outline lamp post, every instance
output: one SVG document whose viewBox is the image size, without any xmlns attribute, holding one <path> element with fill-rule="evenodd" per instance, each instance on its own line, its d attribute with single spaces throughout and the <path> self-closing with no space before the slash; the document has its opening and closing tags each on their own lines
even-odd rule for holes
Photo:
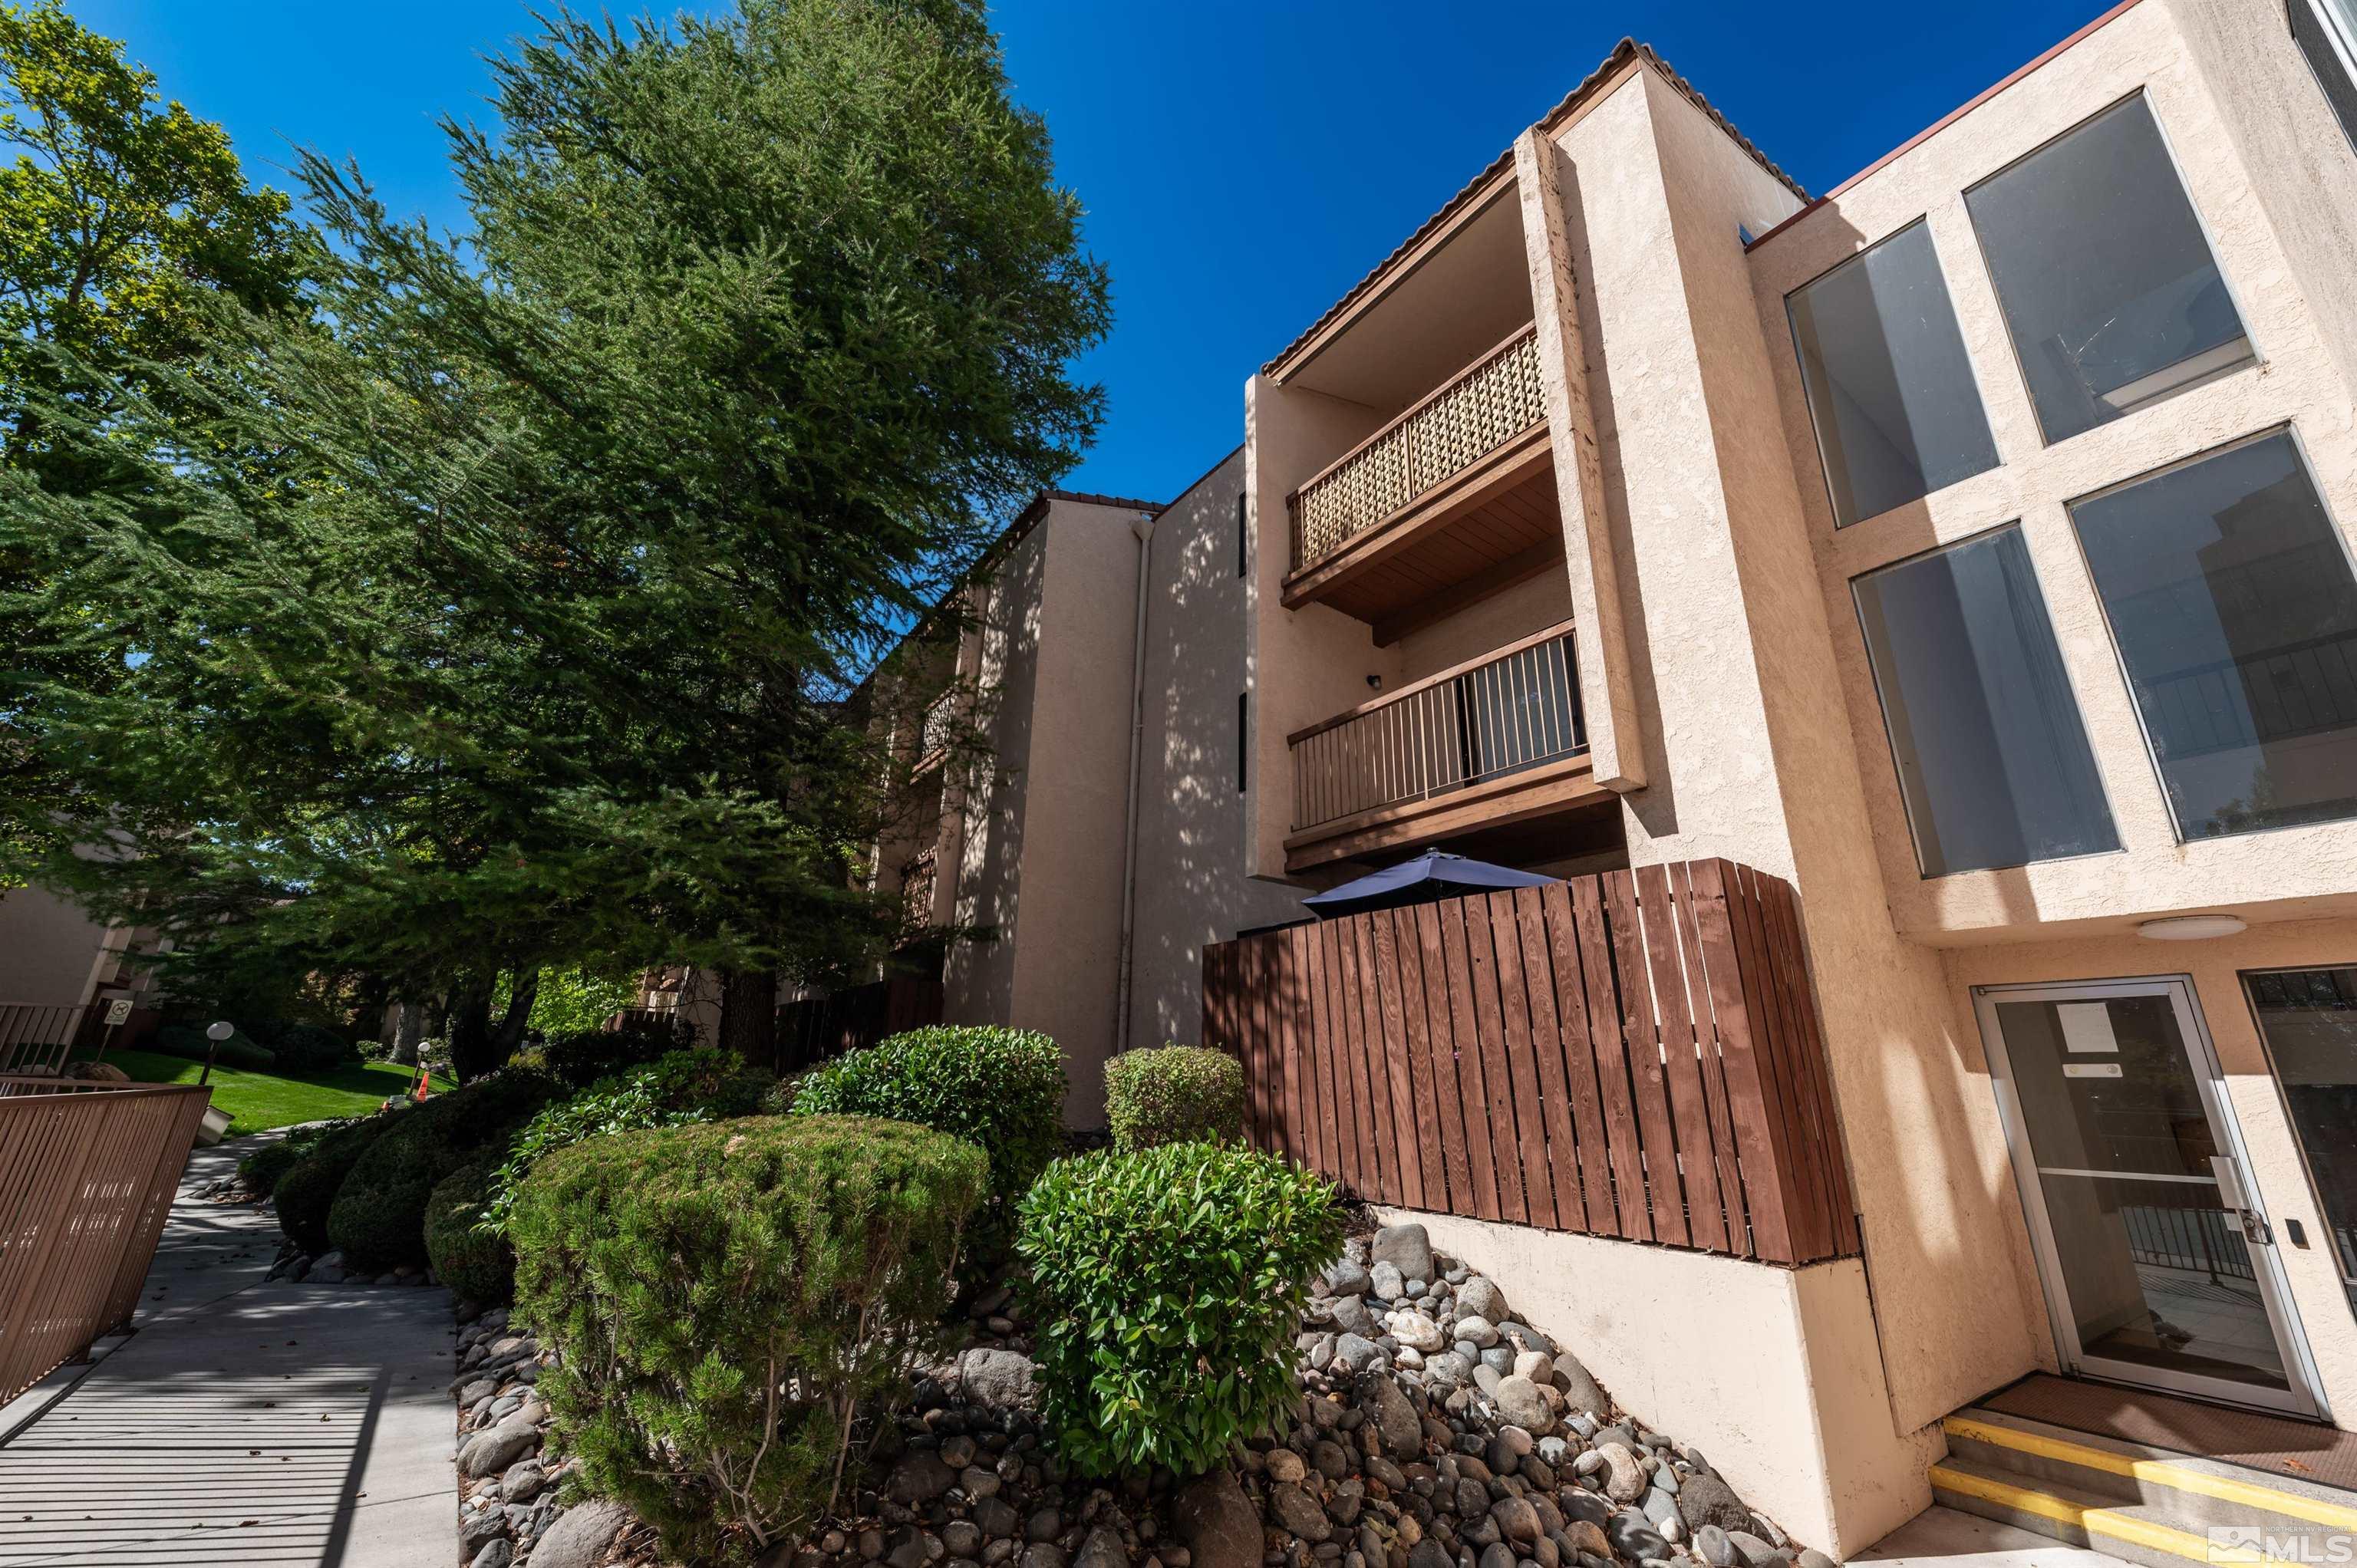
<svg viewBox="0 0 2357 1568">
<path fill-rule="evenodd" d="M 210 1043 L 205 1065 L 199 1079 L 199 1086 L 207 1085 L 220 1044 L 229 1039 L 234 1031 L 234 1026 L 225 1020 L 213 1022 L 207 1027 L 206 1036 Z"/>
</svg>

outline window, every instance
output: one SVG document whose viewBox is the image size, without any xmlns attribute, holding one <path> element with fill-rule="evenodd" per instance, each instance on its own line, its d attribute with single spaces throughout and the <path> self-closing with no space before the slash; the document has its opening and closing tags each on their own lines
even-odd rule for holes
<svg viewBox="0 0 2357 1568">
<path fill-rule="evenodd" d="M 1927 877 L 2117 849 L 2118 839 L 2018 525 L 2008 527 L 1862 575 L 1853 588 L 1922 874 Z"/>
<path fill-rule="evenodd" d="M 2181 835 L 2193 839 L 2357 815 L 2357 579 L 2288 430 L 2277 431 L 2104 492 L 2070 508 Z"/>
<path fill-rule="evenodd" d="M 2306 1162 L 2322 1216 L 2330 1231 L 2330 1250 L 2353 1307 L 2357 1305 L 2357 966 L 2253 973 L 2244 976 L 2252 1005 Z"/>
<path fill-rule="evenodd" d="M 2140 94 L 2113 107 L 1967 192 L 1966 200 L 2040 424 L 2050 444 L 2080 433 L 2250 362 L 2254 351 L 2147 102 Z"/>
<path fill-rule="evenodd" d="M 1247 576 L 1249 570 L 1249 541 L 1247 530 L 1247 497 L 1240 491 L 1236 499 L 1235 514 L 1237 549 L 1237 576 Z"/>
<path fill-rule="evenodd" d="M 1997 456 L 1928 229 L 1920 220 L 1796 291 L 1788 298 L 1788 312 L 1838 527 L 1871 517 L 1996 466 Z"/>
<path fill-rule="evenodd" d="M 2353 144 L 2357 144 L 2357 0 L 2287 0 L 2290 27 L 2295 41 L 2309 61 L 2320 88 Z"/>
<path fill-rule="evenodd" d="M 1249 693 L 1240 692 L 1238 695 L 1236 734 L 1236 786 L 1238 792 L 1245 792 L 1247 785 L 1247 765 L 1249 736 L 1248 717 Z"/>
</svg>

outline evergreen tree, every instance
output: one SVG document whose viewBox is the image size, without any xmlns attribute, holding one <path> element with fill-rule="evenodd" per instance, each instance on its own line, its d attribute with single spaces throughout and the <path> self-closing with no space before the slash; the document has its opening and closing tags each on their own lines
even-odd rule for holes
<svg viewBox="0 0 2357 1568">
<path fill-rule="evenodd" d="M 120 675 L 40 686 L 36 740 L 88 783 L 70 826 L 120 854 L 48 854 L 39 871 L 100 908 L 137 908 L 202 934 L 190 965 L 363 967 L 409 993 L 446 989 L 461 1074 L 495 1063 L 521 1026 L 544 965 L 696 962 L 726 972 L 725 1043 L 766 1056 L 779 975 L 824 982 L 871 960 L 902 934 L 903 911 L 859 886 L 857 857 L 895 803 L 879 716 L 849 700 L 861 672 L 964 568 L 1001 519 L 1071 464 L 1102 403 L 1066 369 L 1106 324 L 1106 280 L 1081 249 L 1077 202 L 1054 185 L 1045 127 L 1014 104 L 980 6 L 959 0 L 748 0 L 723 20 L 621 28 L 560 16 L 496 68 L 498 131 L 448 126 L 472 231 L 455 243 L 387 217 L 355 171 L 303 160 L 311 213 L 331 238 L 294 318 L 214 303 L 206 353 L 187 367 L 152 366 L 99 418 L 52 397 L 41 407 L 104 477 L 80 494 L 9 494 L 0 545 L 40 553 L 39 643 Z M 500 972 L 513 976 L 504 1020 L 488 1015 Z"/>
</svg>

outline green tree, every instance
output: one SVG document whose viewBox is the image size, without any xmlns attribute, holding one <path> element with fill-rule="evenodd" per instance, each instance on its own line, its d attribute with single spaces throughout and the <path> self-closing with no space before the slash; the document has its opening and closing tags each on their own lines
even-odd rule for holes
<svg viewBox="0 0 2357 1568">
<path fill-rule="evenodd" d="M 222 294 L 256 311 L 280 311 L 291 303 L 307 247 L 282 193 L 249 188 L 222 129 L 160 99 L 153 74 L 124 60 L 122 45 L 81 27 L 55 0 L 0 7 L 0 464 L 68 493 L 91 482 L 83 453 L 51 437 L 37 411 L 47 399 L 68 398 L 101 420 L 114 411 L 124 392 L 150 387 L 146 364 L 185 360 L 199 351 L 205 335 L 199 295 Z M 34 748 L 15 713 L 34 674 L 94 683 L 110 676 L 104 665 L 31 670 L 31 640 L 0 609 L 0 640 L 12 662 L 0 693 L 0 796 L 18 805 L 14 832 L 39 833 L 73 781 Z M 27 553 L 0 550 L 0 594 L 33 587 Z"/>
<path fill-rule="evenodd" d="M 875 714 L 851 700 L 860 672 L 962 573 L 999 521 L 1070 465 L 1098 421 L 1102 395 L 1068 373 L 1108 320 L 1106 279 L 1080 246 L 1078 202 L 1054 185 L 1045 127 L 1012 103 L 993 36 L 967 0 L 748 0 L 723 19 L 619 28 L 561 16 L 496 68 L 498 131 L 448 127 L 472 230 L 456 243 L 387 217 L 355 172 L 303 160 L 311 211 L 331 238 L 296 319 L 219 306 L 207 354 L 99 422 L 46 404 L 107 476 L 92 492 L 6 506 L 0 542 L 51 542 L 38 626 L 49 644 L 124 671 L 113 682 L 46 690 L 40 741 L 94 783 L 79 830 L 122 840 L 131 855 L 48 857 L 43 872 L 98 905 L 141 900 L 206 936 L 188 962 L 368 968 L 405 993 L 447 993 L 462 1075 L 503 1054 L 545 966 L 690 961 L 726 972 L 724 1044 L 765 1056 L 779 975 L 825 981 L 872 959 L 902 934 L 903 911 L 860 888 L 857 858 L 897 800 Z M 505 1019 L 489 1016 L 499 974 L 512 976 Z"/>
</svg>

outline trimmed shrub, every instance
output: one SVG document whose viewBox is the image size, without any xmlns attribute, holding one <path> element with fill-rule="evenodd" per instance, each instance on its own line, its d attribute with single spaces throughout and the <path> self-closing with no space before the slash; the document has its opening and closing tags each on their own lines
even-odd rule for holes
<svg viewBox="0 0 2357 1568">
<path fill-rule="evenodd" d="M 540 1075 L 504 1069 L 395 1115 L 396 1127 L 376 1142 L 352 1165 L 329 1209 L 327 1229 L 330 1243 L 344 1253 L 347 1266 L 368 1273 L 427 1262 L 425 1231 L 426 1205 L 436 1187 L 478 1152 L 504 1147 L 516 1130 L 558 1090 L 554 1080 Z"/>
<path fill-rule="evenodd" d="M 427 1260 L 439 1279 L 462 1300 L 484 1307 L 505 1305 L 512 1296 L 514 1258 L 506 1236 L 480 1229 L 494 1167 L 486 1160 L 461 1165 L 433 1188 L 424 1216 L 424 1236 Z"/>
<path fill-rule="evenodd" d="M 317 1254 L 328 1251 L 328 1215 L 346 1177 L 364 1153 L 414 1111 L 378 1114 L 343 1126 L 323 1136 L 281 1176 L 272 1190 L 281 1230 L 306 1253 Z"/>
<path fill-rule="evenodd" d="M 209 1050 L 215 1064 L 246 1070 L 270 1072 L 277 1064 L 273 1053 L 242 1032 L 234 1032 L 215 1049 L 201 1025 L 169 1025 L 157 1029 L 153 1047 L 158 1052 L 198 1062 L 207 1061 Z"/>
<path fill-rule="evenodd" d="M 1298 1400 L 1294 1344 L 1310 1279 L 1340 1254 L 1345 1224 L 1334 1187 L 1319 1176 L 1240 1144 L 1198 1143 L 1068 1158 L 1048 1167 L 1023 1201 L 1018 1251 L 1031 1269 L 1024 1295 L 1039 1332 L 1038 1355 L 1045 1434 L 1067 1464 L 1095 1477 L 1165 1465 L 1184 1477 L 1218 1464 L 1234 1441 L 1254 1436 Z"/>
<path fill-rule="evenodd" d="M 537 1048 L 545 1068 L 570 1085 L 583 1088 L 695 1045 L 695 1030 L 684 1017 L 665 1022 L 638 1017 L 626 1019 L 622 1027 L 610 1033 L 599 1028 L 550 1034 Z"/>
<path fill-rule="evenodd" d="M 266 1194 L 274 1192 L 280 1179 L 329 1134 L 356 1124 L 353 1120 L 341 1120 L 293 1131 L 240 1159 L 236 1171 L 249 1188 Z"/>
<path fill-rule="evenodd" d="M 700 1048 L 673 1052 L 632 1073 L 599 1081 L 585 1091 L 544 1107 L 519 1132 L 491 1178 L 483 1223 L 491 1235 L 502 1234 L 515 1192 L 540 1157 L 588 1138 L 621 1132 L 694 1123 L 751 1114 L 761 1110 L 774 1081 L 767 1074 L 746 1067 L 733 1053 Z"/>
<path fill-rule="evenodd" d="M 991 1201 L 976 1222 L 974 1250 L 986 1260 L 1003 1255 L 1012 1236 L 1014 1207 L 1061 1147 L 1061 1108 L 1067 1084 L 1059 1047 L 1043 1033 L 999 1027 L 941 1026 L 912 1030 L 841 1057 L 805 1075 L 792 1102 L 794 1114 L 858 1114 L 907 1122 L 965 1139 L 982 1148 L 990 1162 Z"/>
<path fill-rule="evenodd" d="M 1222 1051 L 1177 1045 L 1133 1051 L 1113 1058 L 1106 1065 L 1108 1126 L 1114 1148 L 1127 1151 L 1184 1142 L 1242 1141 L 1244 1124 L 1244 1084 L 1240 1062 Z"/>
<path fill-rule="evenodd" d="M 901 1395 L 911 1357 L 947 1350 L 942 1321 L 964 1221 L 988 1190 L 985 1155 L 962 1141 L 914 1126 L 851 1116 L 747 1119 L 592 1138 L 544 1158 L 520 1189 L 509 1224 L 516 1254 L 516 1311 L 559 1356 L 537 1385 L 588 1491 L 619 1498 L 659 1530 L 667 1560 L 706 1562 L 748 1536 L 759 1547 L 798 1533 L 829 1510 L 856 1413 Z"/>
</svg>

